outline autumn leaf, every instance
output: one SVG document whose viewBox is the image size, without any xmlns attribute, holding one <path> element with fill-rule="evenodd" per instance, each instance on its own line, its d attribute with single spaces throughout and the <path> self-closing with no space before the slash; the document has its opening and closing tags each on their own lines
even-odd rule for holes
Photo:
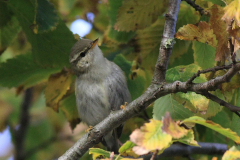
<svg viewBox="0 0 240 160">
<path fill-rule="evenodd" d="M 162 131 L 168 133 L 166 134 L 170 134 L 173 138 L 178 139 L 186 135 L 187 134 L 187 130 L 177 125 L 172 119 L 169 112 L 166 112 L 165 116 L 164 116 L 162 121 L 163 125 L 162 127 Z"/>
<path fill-rule="evenodd" d="M 224 8 L 225 13 L 222 18 L 222 20 L 226 21 L 227 24 L 231 24 L 232 22 L 230 21 L 234 20 L 235 25 L 239 27 L 240 27 L 240 2 L 239 0 L 235 0 L 233 1 L 228 5 Z"/>
<path fill-rule="evenodd" d="M 59 104 L 59 102 L 67 92 L 70 88 L 70 86 L 72 82 L 72 77 L 71 77 L 69 72 L 63 71 L 60 73 L 51 75 L 49 78 L 47 86 L 44 93 L 45 93 L 46 102 L 47 106 L 53 108 L 54 110 L 54 111 L 58 112 Z"/>
<path fill-rule="evenodd" d="M 195 146 L 199 146 L 197 142 L 197 141 L 194 140 L 194 133 L 192 129 L 190 129 L 186 132 L 188 133 L 183 137 L 179 139 L 175 140 L 177 141 L 188 145 Z"/>
<path fill-rule="evenodd" d="M 129 141 L 125 142 L 119 149 L 119 153 L 124 156 L 130 156 L 136 158 L 140 156 L 136 154 L 135 154 L 132 149 L 135 145 L 136 146 L 133 142 Z"/>
<path fill-rule="evenodd" d="M 211 14 L 211 16 L 209 22 L 211 26 L 212 30 L 213 28 L 213 33 L 215 34 L 218 41 L 218 45 L 217 45 L 215 57 L 215 61 L 225 61 L 226 58 L 229 54 L 230 56 L 228 45 L 228 34 L 226 30 L 227 26 L 225 22 L 221 19 L 224 13 L 224 12 L 223 8 L 217 5 L 213 5 L 210 10 Z"/>
<path fill-rule="evenodd" d="M 151 151 L 154 150 L 162 150 L 170 146 L 172 142 L 172 136 L 162 131 L 161 126 L 162 128 L 163 124 L 161 121 L 151 119 L 150 122 L 151 123 L 147 123 L 139 129 L 134 130 L 130 136 L 130 140 L 138 146 L 133 146 L 133 150 L 136 154 L 141 155 L 146 154 Z"/>
<path fill-rule="evenodd" d="M 122 31 L 127 31 L 125 32 L 133 31 L 139 29 L 143 29 L 149 26 L 154 22 L 157 20 L 158 16 L 159 16 L 166 11 L 166 7 L 168 3 L 168 1 L 164 0 L 159 0 L 161 1 L 156 0 L 152 0 L 148 1 L 142 0 L 134 1 L 136 0 L 123 0 L 122 5 L 119 9 L 117 17 L 117 21 L 114 27 L 115 30 Z"/>
<path fill-rule="evenodd" d="M 200 124 L 209 128 L 217 132 L 218 132 L 223 135 L 234 141 L 238 144 L 240 144 L 240 137 L 236 134 L 238 133 L 234 132 L 228 128 L 226 129 L 220 126 L 220 125 L 208 120 L 206 120 L 202 118 L 197 116 L 192 116 L 194 117 L 191 117 L 182 121 L 181 123 L 195 123 Z"/>
<path fill-rule="evenodd" d="M 200 22 L 199 21 L 198 26 L 191 24 L 186 25 L 180 28 L 176 34 L 175 37 L 182 40 L 192 40 L 190 41 L 196 40 L 203 43 L 206 43 L 214 47 L 218 46 L 217 45 L 216 35 L 214 34 L 212 29 L 211 29 L 209 24 L 205 22 Z"/>
<path fill-rule="evenodd" d="M 239 160 L 240 158 L 240 151 L 239 147 L 236 147 L 234 146 L 232 147 L 224 153 L 223 158 L 222 156 L 222 160 Z"/>
</svg>

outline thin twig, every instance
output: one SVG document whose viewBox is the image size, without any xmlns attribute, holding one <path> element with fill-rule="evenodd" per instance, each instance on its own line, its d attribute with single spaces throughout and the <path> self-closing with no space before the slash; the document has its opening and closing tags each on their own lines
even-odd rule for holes
<svg viewBox="0 0 240 160">
<path fill-rule="evenodd" d="M 228 69 L 230 69 L 232 66 L 232 64 L 226 66 L 225 65 L 221 66 L 217 66 L 212 68 L 209 68 L 204 70 L 200 70 L 196 73 L 190 78 L 186 81 L 187 84 L 191 84 L 194 80 L 196 78 L 200 76 L 200 74 L 202 74 L 210 72 L 215 72 L 219 70 Z"/>
<path fill-rule="evenodd" d="M 240 117 L 240 114 L 237 112 L 240 112 L 240 107 L 235 106 L 228 103 L 223 100 L 222 100 L 216 96 L 208 92 L 204 93 L 200 93 L 203 95 L 207 98 L 210 99 L 215 102 L 222 106 L 226 107 L 227 108 L 231 111 L 235 113 Z"/>
<path fill-rule="evenodd" d="M 185 1 L 190 5 L 197 11 L 202 15 L 206 14 L 203 8 L 198 5 L 193 2 L 195 1 L 189 0 L 182 0 Z"/>
<path fill-rule="evenodd" d="M 15 146 L 16 150 L 15 155 L 15 160 L 24 160 L 25 151 L 25 147 L 24 143 L 26 136 L 27 131 L 29 123 L 29 110 L 32 100 L 32 88 L 30 88 L 26 90 L 25 93 L 22 105 L 21 104 L 21 109 L 19 123 L 19 128 L 14 132 L 15 134 Z"/>
<path fill-rule="evenodd" d="M 152 155 L 151 159 L 149 160 L 155 160 L 157 154 L 159 150 L 156 150 Z"/>
</svg>

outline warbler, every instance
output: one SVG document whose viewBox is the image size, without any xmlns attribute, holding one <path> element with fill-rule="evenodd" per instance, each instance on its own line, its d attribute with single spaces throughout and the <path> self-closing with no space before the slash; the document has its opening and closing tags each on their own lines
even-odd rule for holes
<svg viewBox="0 0 240 160">
<path fill-rule="evenodd" d="M 70 63 L 72 68 L 77 76 L 75 84 L 76 103 L 79 115 L 83 122 L 84 122 L 89 126 L 94 126 L 100 122 L 108 116 L 110 112 L 115 110 L 119 110 L 121 105 L 123 105 L 126 101 L 128 104 L 131 100 L 131 96 L 128 89 L 126 79 L 122 70 L 115 63 L 108 60 L 104 57 L 102 51 L 97 45 L 98 39 L 93 41 L 88 39 L 81 39 L 75 43 L 71 50 L 69 58 Z M 120 136 L 122 131 L 123 125 L 119 125 L 110 132 L 104 136 L 102 143 L 108 148 L 106 149 L 113 152 L 118 153 L 119 146 L 118 139 Z"/>
</svg>

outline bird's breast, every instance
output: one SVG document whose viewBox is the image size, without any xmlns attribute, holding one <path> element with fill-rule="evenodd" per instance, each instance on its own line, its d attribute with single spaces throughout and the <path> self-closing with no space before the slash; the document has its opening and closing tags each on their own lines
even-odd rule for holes
<svg viewBox="0 0 240 160">
<path fill-rule="evenodd" d="M 105 118 L 109 113 L 110 112 L 109 107 L 110 107 L 108 99 L 108 91 L 102 82 L 94 82 L 90 80 L 87 80 L 79 79 L 77 77 L 75 89 L 77 102 L 77 106 L 79 115 L 83 122 L 87 123 L 89 125 L 93 126 L 97 124 Z"/>
</svg>

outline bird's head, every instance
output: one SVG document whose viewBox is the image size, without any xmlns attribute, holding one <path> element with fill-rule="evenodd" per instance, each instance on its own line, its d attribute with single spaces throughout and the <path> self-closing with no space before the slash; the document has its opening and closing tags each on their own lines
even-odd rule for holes
<svg viewBox="0 0 240 160">
<path fill-rule="evenodd" d="M 93 41 L 88 39 L 82 39 L 75 43 L 71 50 L 70 57 L 69 55 L 69 60 L 74 71 L 78 73 L 79 72 L 86 72 L 90 69 L 93 64 L 97 63 L 98 59 L 99 59 L 103 58 L 102 53 L 97 44 L 98 40 L 98 37 L 97 39 Z"/>
</svg>

